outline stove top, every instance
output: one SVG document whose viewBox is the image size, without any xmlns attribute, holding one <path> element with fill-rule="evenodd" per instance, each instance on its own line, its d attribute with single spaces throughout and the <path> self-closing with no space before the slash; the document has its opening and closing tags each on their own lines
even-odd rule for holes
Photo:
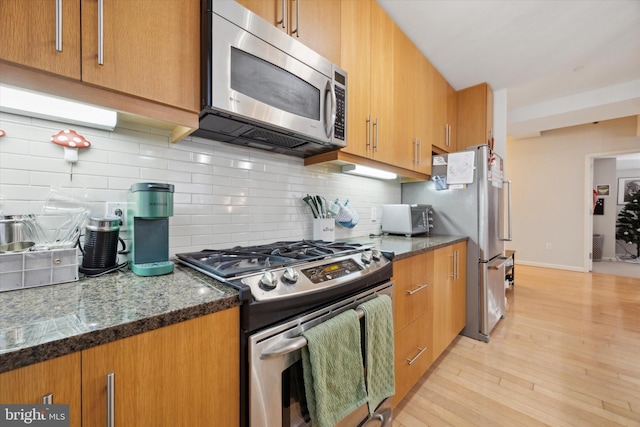
<svg viewBox="0 0 640 427">
<path fill-rule="evenodd" d="M 347 282 L 357 280 L 391 262 L 378 251 L 357 243 L 303 240 L 301 241 L 283 241 L 270 244 L 245 247 L 236 247 L 222 250 L 206 249 L 199 252 L 175 254 L 181 262 L 210 276 L 227 283 L 239 289 L 241 299 L 248 299 L 248 291 L 256 301 L 280 300 L 289 297 L 318 292 L 324 289 L 341 285 Z"/>
</svg>

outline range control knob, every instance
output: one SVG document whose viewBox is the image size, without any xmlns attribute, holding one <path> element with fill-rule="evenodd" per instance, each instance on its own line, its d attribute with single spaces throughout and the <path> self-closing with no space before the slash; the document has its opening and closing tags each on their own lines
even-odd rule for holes
<svg viewBox="0 0 640 427">
<path fill-rule="evenodd" d="M 371 251 L 366 251 L 362 253 L 361 259 L 364 264 L 370 264 L 372 260 L 372 256 Z"/>
<path fill-rule="evenodd" d="M 381 260 L 382 256 L 381 252 L 377 250 L 373 249 L 375 250 L 372 250 L 372 257 L 373 261 L 377 262 Z"/>
<path fill-rule="evenodd" d="M 282 276 L 282 279 L 284 283 L 289 284 L 293 284 L 297 282 L 299 277 L 299 274 L 294 268 L 290 267 L 286 267 L 286 268 Z"/>
<path fill-rule="evenodd" d="M 277 278 L 273 272 L 269 271 L 268 271 L 266 272 L 265 272 L 260 281 L 260 286 L 263 290 L 268 291 L 275 289 L 278 281 Z"/>
</svg>

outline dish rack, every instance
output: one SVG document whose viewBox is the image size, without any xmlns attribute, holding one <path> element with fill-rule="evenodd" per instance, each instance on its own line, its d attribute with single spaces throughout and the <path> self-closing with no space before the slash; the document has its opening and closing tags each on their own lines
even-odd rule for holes
<svg viewBox="0 0 640 427">
<path fill-rule="evenodd" d="M 38 251 L 32 251 L 17 253 L 8 253 L 0 254 L 0 292 L 33 287 L 69 282 L 78 280 L 78 257 L 76 248 L 66 248 L 64 249 L 54 249 Z"/>
</svg>

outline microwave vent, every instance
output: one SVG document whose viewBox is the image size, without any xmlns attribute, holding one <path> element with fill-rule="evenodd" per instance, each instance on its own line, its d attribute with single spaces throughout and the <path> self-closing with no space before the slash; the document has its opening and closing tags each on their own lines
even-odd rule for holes
<svg viewBox="0 0 640 427">
<path fill-rule="evenodd" d="M 293 148 L 306 144 L 306 142 L 301 140 L 285 136 L 284 135 L 258 128 L 254 128 L 242 136 L 253 139 L 257 141 L 262 141 L 277 145 L 282 147 Z"/>
</svg>

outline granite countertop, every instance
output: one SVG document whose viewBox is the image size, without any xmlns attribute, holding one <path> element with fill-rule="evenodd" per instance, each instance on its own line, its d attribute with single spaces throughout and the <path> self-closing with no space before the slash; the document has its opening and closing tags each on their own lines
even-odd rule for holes
<svg viewBox="0 0 640 427">
<path fill-rule="evenodd" d="M 144 332 L 239 305 L 238 291 L 192 269 L 176 264 L 174 273 L 150 277 L 140 277 L 128 270 L 108 274 L 94 278 L 81 278 L 79 281 L 0 293 L 0 373 Z"/>
<path fill-rule="evenodd" d="M 379 237 L 372 237 L 368 239 L 353 239 L 364 244 L 372 244 L 375 248 L 384 252 L 393 252 L 395 261 L 406 258 L 464 241 L 468 240 L 468 236 L 436 235 L 432 235 L 428 237 L 409 237 L 388 235 Z"/>
<path fill-rule="evenodd" d="M 79 281 L 0 293 L 0 373 L 141 333 L 236 306 L 242 304 L 238 297 L 238 291 L 199 272 L 176 263 L 174 272 L 166 275 L 146 277 L 140 277 L 128 270 L 108 274 L 94 278 L 81 278 Z M 390 236 L 353 238 L 347 240 L 368 245 L 385 252 L 393 252 L 396 260 L 405 258 L 467 240 L 466 236 L 435 236 L 419 237 Z"/>
</svg>

